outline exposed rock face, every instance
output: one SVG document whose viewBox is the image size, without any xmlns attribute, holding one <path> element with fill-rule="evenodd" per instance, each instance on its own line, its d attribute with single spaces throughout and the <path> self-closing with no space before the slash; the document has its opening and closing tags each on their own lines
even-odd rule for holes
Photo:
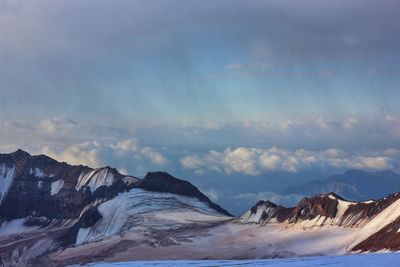
<svg viewBox="0 0 400 267">
<path fill-rule="evenodd" d="M 357 229 L 353 241 L 349 243 L 347 249 L 351 251 L 377 251 L 385 249 L 396 251 L 400 249 L 400 193 L 393 194 L 379 200 L 362 202 L 349 202 L 333 193 L 322 195 L 318 195 L 314 197 L 301 200 L 297 206 L 292 208 L 287 208 L 280 206 L 268 201 L 260 201 L 240 218 L 238 221 L 242 223 L 255 223 L 264 225 L 274 223 L 281 223 L 288 227 L 301 228 L 305 230 L 309 230 L 315 228 L 321 228 L 329 225 L 339 227 Z"/>
<path fill-rule="evenodd" d="M 138 187 L 148 191 L 165 192 L 180 195 L 194 197 L 207 204 L 212 208 L 228 216 L 232 216 L 231 214 L 222 208 L 218 205 L 210 201 L 204 194 L 199 191 L 197 187 L 188 182 L 174 177 L 167 173 L 163 172 L 148 172 L 144 179 L 139 182 Z"/>
<path fill-rule="evenodd" d="M 384 250 L 398 251 L 400 248 L 400 234 L 399 230 L 400 222 L 400 217 L 393 222 L 387 225 L 377 232 L 368 237 L 368 238 L 352 248 L 353 251 L 369 251 L 374 252 Z"/>
<path fill-rule="evenodd" d="M 242 217 L 242 221 L 245 223 L 256 223 L 265 224 L 272 221 L 282 222 L 289 219 L 294 208 L 287 208 L 279 206 L 272 202 L 268 201 L 263 201 L 261 200 L 246 213 Z"/>
<path fill-rule="evenodd" d="M 260 201 L 241 217 L 232 222 L 231 214 L 212 202 L 193 185 L 163 172 L 151 172 L 142 180 L 134 177 L 121 175 L 118 171 L 110 167 L 94 169 L 84 166 L 74 166 L 58 162 L 44 155 L 32 156 L 20 150 L 10 154 L 0 154 L 0 266 L 22 266 L 26 265 L 57 266 L 104 259 L 105 253 L 109 259 L 120 253 L 130 256 L 129 249 L 135 250 L 139 246 L 148 250 L 165 247 L 166 251 L 172 246 L 182 247 L 212 233 L 222 236 L 216 244 L 222 243 L 221 251 L 230 250 L 238 241 L 247 246 L 247 250 L 239 251 L 239 255 L 246 256 L 250 246 L 252 250 L 260 241 L 258 235 L 266 228 L 265 239 L 273 237 L 277 244 L 276 251 L 272 251 L 270 255 L 293 255 L 282 250 L 289 238 L 290 242 L 302 244 L 308 243 L 308 248 L 314 249 L 325 241 L 343 253 L 354 251 L 400 250 L 400 192 L 375 201 L 351 202 L 340 197 L 334 193 L 322 194 L 301 200 L 296 207 L 285 208 L 268 201 Z M 266 247 L 256 248 L 261 252 L 274 245 L 262 242 Z M 96 254 L 92 255 L 92 242 L 96 242 Z M 241 229 L 250 234 L 242 240 Z M 262 227 L 254 226 L 248 223 L 265 225 Z M 198 243 L 204 247 L 204 239 Z M 205 258 L 209 252 L 203 251 Z M 303 255 L 307 255 L 308 251 L 302 251 Z M 294 251 L 300 249 L 294 245 Z M 191 249 L 196 252 L 194 244 Z M 135 256 L 141 258 L 140 252 Z M 336 246 L 336 240 L 341 243 Z M 82 247 L 88 250 L 82 252 Z"/>
<path fill-rule="evenodd" d="M 155 220 L 154 215 L 143 215 L 150 213 L 166 210 L 175 210 L 184 211 L 198 217 L 200 221 L 204 218 L 214 218 L 217 222 L 231 219 L 229 213 L 211 201 L 194 186 L 188 182 L 173 177 L 166 173 L 149 173 L 142 181 L 137 177 L 121 175 L 116 169 L 109 167 L 95 169 L 84 166 L 72 166 L 66 163 L 59 162 L 44 155 L 32 156 L 26 152 L 19 150 L 10 154 L 0 154 L 0 266 L 15 266 L 31 264 L 37 259 L 53 251 L 76 245 L 80 242 L 97 241 L 128 230 L 133 227 L 144 227 L 144 220 Z M 173 223 L 174 227 L 186 225 L 181 223 Z M 153 226 L 146 230 L 153 234 Z M 1 229 L 5 229 L 6 234 L 2 234 Z M 160 222 L 160 227 L 165 224 Z"/>
<path fill-rule="evenodd" d="M 0 164 L 14 170 L 11 177 L 8 177 L 9 181 L 9 187 L 3 193 L 0 208 L 0 220 L 8 220 L 21 218 L 29 216 L 39 217 L 43 216 L 49 219 L 74 219 L 79 217 L 84 207 L 97 199 L 101 198 L 108 199 L 113 197 L 118 193 L 133 187 L 134 183 L 129 183 L 126 178 L 115 170 L 109 167 L 98 169 L 94 169 L 84 166 L 72 166 L 65 163 L 61 163 L 44 155 L 36 156 L 32 156 L 21 150 L 19 150 L 11 154 L 0 154 Z M 137 181 L 137 178 L 131 177 Z M 0 177 L 1 180 L 6 178 Z"/>
<path fill-rule="evenodd" d="M 289 219 L 289 223 L 295 223 L 299 221 L 306 220 L 311 220 L 319 216 L 323 216 L 327 218 L 334 218 L 337 212 L 338 200 L 338 196 L 332 193 L 328 195 L 321 195 L 310 198 L 304 198 L 292 212 L 292 214 Z"/>
</svg>

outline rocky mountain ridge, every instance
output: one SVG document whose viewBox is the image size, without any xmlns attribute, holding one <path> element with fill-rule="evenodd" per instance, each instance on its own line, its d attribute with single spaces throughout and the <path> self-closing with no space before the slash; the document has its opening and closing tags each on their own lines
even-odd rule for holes
<svg viewBox="0 0 400 267">
<path fill-rule="evenodd" d="M 237 220 L 241 223 L 251 223 L 264 225 L 271 224 L 282 224 L 289 228 L 299 228 L 306 230 L 328 226 L 357 229 L 358 232 L 355 238 L 348 246 L 348 251 L 363 251 L 400 250 L 400 193 L 391 194 L 384 198 L 377 200 L 372 200 L 361 202 L 352 202 L 346 200 L 333 193 L 319 195 L 301 200 L 296 207 L 286 208 L 275 204 L 269 201 L 260 201 Z"/>
<path fill-rule="evenodd" d="M 23 242 L 23 239 L 19 240 L 21 247 L 15 245 L 9 246 L 7 238 L 0 243 L 0 265 L 10 264 L 12 262 L 17 265 L 30 260 L 50 251 L 64 248 L 76 244 L 82 237 L 83 229 L 88 229 L 100 223 L 106 219 L 99 209 L 103 204 L 119 198 L 121 194 L 135 195 L 138 191 L 142 190 L 144 195 L 151 195 L 154 199 L 163 193 L 172 198 L 164 208 L 168 208 L 173 206 L 195 210 L 195 206 L 202 206 L 200 210 L 224 216 L 231 216 L 227 211 L 211 201 L 194 186 L 189 183 L 162 172 L 148 173 L 144 179 L 120 174 L 115 168 L 107 167 L 94 169 L 83 165 L 73 166 L 53 159 L 44 155 L 33 156 L 21 150 L 8 154 L 0 154 L 0 231 L 10 232 L 10 237 L 22 231 L 35 229 L 46 235 L 51 232 L 55 232 L 50 239 L 46 239 L 47 247 L 42 244 L 43 239 L 28 237 L 34 242 Z M 113 231 L 96 229 L 98 239 L 104 238 L 121 230 Z M 185 204 L 178 201 L 180 195 L 186 197 L 191 204 Z M 120 212 L 129 212 L 128 208 Z M 130 224 L 122 223 L 126 228 Z M 19 239 L 18 235 L 13 237 Z M 114 221 L 109 223 L 118 223 Z M 155 203 L 147 203 L 151 205 Z"/>
<path fill-rule="evenodd" d="M 209 199 L 193 185 L 164 172 L 150 172 L 142 179 L 132 176 L 120 174 L 116 169 L 109 167 L 95 169 L 81 165 L 75 166 L 59 162 L 44 155 L 32 156 L 26 152 L 19 150 L 10 154 L 0 154 L 0 266 L 63 266 L 67 264 L 86 263 L 96 261 L 117 261 L 139 259 L 190 259 L 213 258 L 217 259 L 287 257 L 318 255 L 339 255 L 349 253 L 389 250 L 400 251 L 400 193 L 392 194 L 380 199 L 357 202 L 349 201 L 334 193 L 320 194 L 302 199 L 295 207 L 283 207 L 267 200 L 260 201 L 241 217 L 235 219 L 225 210 Z"/>
</svg>

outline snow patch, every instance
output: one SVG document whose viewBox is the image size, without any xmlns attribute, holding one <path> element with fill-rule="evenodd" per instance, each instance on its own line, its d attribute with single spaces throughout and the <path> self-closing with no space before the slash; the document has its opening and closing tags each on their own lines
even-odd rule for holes
<svg viewBox="0 0 400 267">
<path fill-rule="evenodd" d="M 37 168 L 32 169 L 31 167 L 30 172 L 30 174 L 35 176 L 36 177 L 41 178 L 45 177 L 45 175 L 43 171 L 38 168 Z"/>
<path fill-rule="evenodd" d="M 42 180 L 38 181 L 38 186 L 37 184 L 38 188 L 38 189 L 42 189 L 44 186 L 44 181 L 40 181 Z"/>
<path fill-rule="evenodd" d="M 175 260 L 153 261 L 139 261 L 110 263 L 92 263 L 88 266 L 97 267 L 114 267 L 112 266 L 121 267 L 148 267 L 161 267 L 165 266 L 174 267 L 184 267 L 188 266 L 205 267 L 251 266 L 288 267 L 306 267 L 310 266 L 319 267 L 328 266 L 332 267 L 355 266 L 371 267 L 382 266 L 397 266 L 400 260 L 400 253 L 375 253 L 373 254 L 350 255 L 342 256 L 336 256 L 332 257 L 324 256 L 290 259 L 266 259 L 244 260 Z"/>
<path fill-rule="evenodd" d="M 98 209 L 103 218 L 92 227 L 79 230 L 79 239 L 77 239 L 77 244 L 99 240 L 118 233 L 120 234 L 130 230 L 133 226 L 142 225 L 139 221 L 148 215 L 152 218 L 147 221 L 147 226 L 162 228 L 170 228 L 180 223 L 191 223 L 198 220 L 203 221 L 210 219 L 215 220 L 217 216 L 219 218 L 230 219 L 219 213 L 204 203 L 195 198 L 167 193 L 155 192 L 151 192 L 135 188 L 127 192 L 121 193 L 114 198 L 99 205 Z M 161 213 L 170 212 L 176 216 L 156 214 Z M 159 221 L 155 218 L 159 215 Z"/>
<path fill-rule="evenodd" d="M 393 203 L 377 215 L 371 220 L 362 227 L 355 237 L 351 244 L 350 243 L 349 249 L 353 248 L 358 244 L 365 240 L 373 234 L 376 233 L 397 219 L 400 215 L 400 198 Z"/>
<path fill-rule="evenodd" d="M 56 194 L 60 191 L 64 184 L 64 180 L 61 179 L 51 183 L 51 195 L 55 195 Z"/>
<path fill-rule="evenodd" d="M 80 228 L 78 232 L 76 240 L 76 244 L 80 244 L 84 243 L 87 238 L 89 234 L 91 229 L 89 228 Z"/>
<path fill-rule="evenodd" d="M 267 207 L 264 205 L 259 205 L 257 208 L 256 213 L 252 213 L 251 210 L 247 211 L 245 214 L 240 217 L 242 223 L 261 223 L 261 220 L 264 219 L 265 221 L 269 221 L 270 220 L 274 210 L 275 209 L 271 207 Z M 265 215 L 268 215 L 266 218 Z"/>
<path fill-rule="evenodd" d="M 93 192 L 99 187 L 104 185 L 106 186 L 110 186 L 114 183 L 115 179 L 114 175 L 110 172 L 108 168 L 102 168 L 100 169 L 96 169 L 86 174 L 81 173 L 81 174 L 78 179 L 75 189 L 78 190 L 83 187 L 88 186 L 91 190 Z"/>
<path fill-rule="evenodd" d="M 17 219 L 9 221 L 4 221 L 4 222 L 0 224 L 0 236 L 4 236 L 26 232 L 35 230 L 39 227 L 29 227 L 24 225 L 26 218 L 20 218 L 22 219 Z"/>
<path fill-rule="evenodd" d="M 7 193 L 12 184 L 14 177 L 15 170 L 15 166 L 14 166 L 11 168 L 7 167 L 5 164 L 1 164 L 0 167 L 0 205 Z"/>
</svg>

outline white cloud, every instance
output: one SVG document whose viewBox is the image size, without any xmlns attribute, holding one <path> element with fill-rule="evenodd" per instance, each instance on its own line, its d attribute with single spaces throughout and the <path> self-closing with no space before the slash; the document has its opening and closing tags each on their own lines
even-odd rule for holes
<svg viewBox="0 0 400 267">
<path fill-rule="evenodd" d="M 42 153 L 54 158 L 59 161 L 63 161 L 73 165 L 87 165 L 91 167 L 100 167 L 98 155 L 99 151 L 99 144 L 96 142 L 87 142 L 80 144 L 74 144 L 59 152 L 58 152 L 47 146 L 42 147 Z"/>
<path fill-rule="evenodd" d="M 180 160 L 181 165 L 183 168 L 184 169 L 197 169 L 202 167 L 203 163 L 202 159 L 196 155 L 189 155 L 191 156 L 187 156 L 181 159 Z"/>
<path fill-rule="evenodd" d="M 64 117 L 54 117 L 52 118 L 44 119 L 39 122 L 38 126 L 38 130 L 44 132 L 48 133 L 53 134 L 64 132 L 78 125 L 77 123 L 71 120 Z"/>
<path fill-rule="evenodd" d="M 137 140 L 130 138 L 132 139 L 128 139 L 115 143 L 117 144 L 112 144 L 111 146 L 114 150 L 126 152 L 127 151 L 137 151 L 138 149 L 138 144 Z"/>
<path fill-rule="evenodd" d="M 391 159 L 387 157 L 378 156 L 376 157 L 360 156 L 353 160 L 352 167 L 358 169 L 390 169 L 394 167 L 391 163 Z"/>
<path fill-rule="evenodd" d="M 228 148 L 220 152 L 212 150 L 206 154 L 200 155 L 188 155 L 180 160 L 182 168 L 194 170 L 197 173 L 204 174 L 205 171 L 212 171 L 223 172 L 227 174 L 236 173 L 241 173 L 247 175 L 259 175 L 264 172 L 276 171 L 279 172 L 291 172 L 293 173 L 306 170 L 323 170 L 327 168 L 334 169 L 345 169 L 352 168 L 372 170 L 377 170 L 390 169 L 394 168 L 393 159 L 387 156 L 381 156 L 390 153 L 394 154 L 395 150 L 388 150 L 381 152 L 377 152 L 361 154 L 351 154 L 341 150 L 332 148 L 320 151 L 300 149 L 294 150 L 281 149 L 276 147 L 268 148 L 253 148 L 239 147 L 235 149 Z"/>
<path fill-rule="evenodd" d="M 165 157 L 159 152 L 150 147 L 145 147 L 140 150 L 140 152 L 141 154 L 149 159 L 154 163 L 158 165 L 164 165 L 166 162 L 167 161 Z"/>
<path fill-rule="evenodd" d="M 223 167 L 224 167 L 226 173 L 243 173 L 249 175 L 256 175 L 260 174 L 256 164 L 257 158 L 257 150 L 250 148 L 251 149 L 240 147 L 233 150 L 231 148 L 227 148 L 222 154 Z"/>
<path fill-rule="evenodd" d="M 130 138 L 132 139 L 128 139 L 120 141 L 115 144 L 111 144 L 110 147 L 115 151 L 118 153 L 134 153 L 134 157 L 139 158 L 144 157 L 148 159 L 153 163 L 157 164 L 158 165 L 164 165 L 167 161 L 167 160 L 162 154 L 151 147 L 140 147 L 140 146 L 137 140 Z"/>
<path fill-rule="evenodd" d="M 209 189 L 201 190 L 199 191 L 203 192 L 208 198 L 210 198 L 211 201 L 216 202 L 219 200 L 220 194 L 219 192 L 212 188 Z"/>
<path fill-rule="evenodd" d="M 348 119 L 343 122 L 343 127 L 349 129 L 353 128 L 353 127 L 359 123 L 359 122 L 358 118 L 354 117 L 349 117 Z"/>
</svg>

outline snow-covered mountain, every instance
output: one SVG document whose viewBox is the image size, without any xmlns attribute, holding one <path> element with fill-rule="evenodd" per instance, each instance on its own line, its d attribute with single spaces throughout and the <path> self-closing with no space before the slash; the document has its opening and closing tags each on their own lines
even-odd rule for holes
<svg viewBox="0 0 400 267">
<path fill-rule="evenodd" d="M 305 198 L 295 207 L 287 208 L 268 201 L 260 201 L 240 218 L 234 218 L 225 210 L 211 201 L 193 185 L 163 172 L 150 172 L 142 179 L 132 176 L 123 175 L 111 167 L 95 169 L 83 166 L 74 166 L 58 162 L 44 155 L 32 156 L 22 150 L 9 154 L 0 154 L 0 266 L 64 266 L 70 264 L 94 262 L 114 262 L 134 260 L 189 259 L 243 259 L 288 257 L 318 255 L 341 255 L 349 253 L 400 250 L 400 194 L 393 194 L 376 201 L 350 202 L 333 193 L 316 195 L 310 198 Z"/>
<path fill-rule="evenodd" d="M 0 266 L 27 264 L 29 262 L 34 263 L 43 255 L 69 247 L 100 240 L 136 229 L 142 236 L 143 241 L 152 244 L 171 244 L 175 241 L 160 237 L 165 232 L 187 227 L 205 227 L 231 218 L 229 213 L 211 201 L 194 186 L 188 182 L 175 178 L 168 174 L 160 172 L 148 173 L 144 179 L 123 175 L 111 167 L 95 169 L 84 166 L 74 166 L 58 162 L 44 155 L 32 156 L 21 150 L 8 154 L 0 154 Z"/>
<path fill-rule="evenodd" d="M 343 245 L 346 252 L 392 250 L 396 251 L 400 249 L 400 193 L 392 194 L 382 199 L 359 202 L 351 202 L 344 199 L 333 193 L 317 195 L 311 198 L 304 198 L 296 207 L 286 208 L 267 201 L 260 201 L 237 220 L 243 224 L 251 223 L 263 225 L 267 225 L 272 224 L 279 225 L 286 229 L 301 229 L 306 231 L 331 227 L 346 229 L 351 229 L 346 236 L 347 240 Z"/>
<path fill-rule="evenodd" d="M 296 194 L 306 196 L 312 196 L 325 193 L 333 192 L 347 199 L 350 199 L 356 201 L 360 201 L 370 199 L 377 199 L 385 197 L 386 195 L 400 191 L 400 175 L 392 171 L 386 171 L 368 172 L 360 170 L 348 170 L 342 174 L 334 175 L 322 180 L 318 180 L 306 183 L 307 184 L 296 186 L 291 186 L 284 190 L 282 194 Z"/>
</svg>

